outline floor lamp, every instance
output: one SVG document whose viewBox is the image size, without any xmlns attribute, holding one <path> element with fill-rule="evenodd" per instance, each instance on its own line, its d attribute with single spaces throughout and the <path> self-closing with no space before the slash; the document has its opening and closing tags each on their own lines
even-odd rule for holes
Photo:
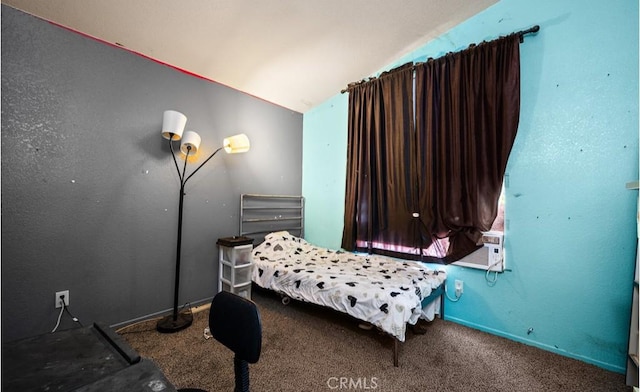
<svg viewBox="0 0 640 392">
<path fill-rule="evenodd" d="M 185 178 L 188 158 L 196 154 L 200 146 L 201 138 L 196 132 L 190 131 L 183 132 L 187 119 L 185 115 L 173 110 L 166 110 L 163 115 L 163 121 L 162 136 L 168 140 L 169 145 L 180 181 L 179 207 L 175 274 L 173 314 L 163 318 L 157 322 L 157 331 L 164 333 L 173 333 L 189 327 L 192 323 L 193 317 L 191 312 L 178 312 L 178 306 L 180 265 L 182 230 L 184 191 L 187 181 L 217 153 L 223 149 L 228 153 L 240 153 L 248 151 L 250 147 L 249 139 L 243 134 L 232 136 L 224 139 L 223 146 L 217 149 L 189 175 Z M 182 171 L 180 170 L 173 146 L 173 141 L 181 141 L 180 150 L 185 156 Z"/>
</svg>

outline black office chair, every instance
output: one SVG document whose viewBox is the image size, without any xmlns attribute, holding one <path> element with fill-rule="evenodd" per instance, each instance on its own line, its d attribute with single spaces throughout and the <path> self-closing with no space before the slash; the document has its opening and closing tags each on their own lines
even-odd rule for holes
<svg viewBox="0 0 640 392">
<path fill-rule="evenodd" d="M 262 333 L 260 315 L 254 302 L 231 293 L 223 291 L 215 295 L 210 308 L 209 325 L 211 335 L 217 340 L 235 353 L 234 362 L 235 384 L 235 392 L 249 392 L 249 370 L 248 363 L 256 363 L 259 359 L 261 351 Z"/>
</svg>

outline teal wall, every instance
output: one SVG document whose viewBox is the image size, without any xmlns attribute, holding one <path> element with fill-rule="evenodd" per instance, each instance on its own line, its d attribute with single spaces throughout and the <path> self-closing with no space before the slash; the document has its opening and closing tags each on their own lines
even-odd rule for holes
<svg viewBox="0 0 640 392">
<path fill-rule="evenodd" d="M 518 135 L 508 164 L 506 182 L 506 230 L 505 251 L 508 271 L 500 274 L 494 287 L 487 284 L 483 271 L 447 266 L 450 287 L 456 278 L 465 282 L 463 297 L 457 303 L 447 301 L 446 319 L 623 373 L 625 367 L 636 239 L 635 218 L 637 191 L 625 189 L 625 183 L 638 178 L 638 2 L 629 0 L 591 0 L 587 6 L 580 0 L 554 1 L 503 0 L 386 68 L 410 61 L 421 61 L 466 48 L 468 44 L 490 39 L 539 24 L 542 30 L 536 35 L 527 36 L 521 47 L 522 105 Z M 303 120 L 303 194 L 307 201 L 306 236 L 311 242 L 334 248 L 341 246 L 347 135 L 347 95 L 337 95 L 305 114 Z"/>
</svg>

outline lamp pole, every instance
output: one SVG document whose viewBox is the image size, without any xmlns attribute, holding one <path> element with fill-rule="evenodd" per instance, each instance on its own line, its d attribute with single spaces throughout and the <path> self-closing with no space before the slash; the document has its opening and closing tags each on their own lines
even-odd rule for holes
<svg viewBox="0 0 640 392">
<path fill-rule="evenodd" d="M 224 147 L 221 147 L 216 150 L 185 179 L 185 175 L 189 154 L 191 151 L 191 147 L 187 145 L 184 165 L 182 171 L 180 171 L 172 144 L 173 135 L 169 135 L 169 144 L 172 154 L 175 166 L 180 179 L 179 209 L 178 223 L 176 257 L 175 280 L 174 285 L 174 301 L 172 314 L 161 319 L 157 324 L 157 330 L 162 333 L 170 333 L 177 332 L 190 326 L 193 321 L 193 316 L 191 312 L 178 312 L 179 287 L 180 279 L 181 246 L 182 236 L 183 207 L 184 203 L 185 187 L 187 181 L 219 151 Z"/>
</svg>

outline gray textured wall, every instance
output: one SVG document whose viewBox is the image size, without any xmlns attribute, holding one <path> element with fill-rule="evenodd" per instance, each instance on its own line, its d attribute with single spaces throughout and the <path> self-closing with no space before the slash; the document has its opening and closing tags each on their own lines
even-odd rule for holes
<svg viewBox="0 0 640 392">
<path fill-rule="evenodd" d="M 211 82 L 190 76 L 122 49 L 82 36 L 2 5 L 2 114 L 2 340 L 10 340 L 51 331 L 59 313 L 54 307 L 55 291 L 70 289 L 70 309 L 85 325 L 97 320 L 114 325 L 172 308 L 173 288 L 179 180 L 167 145 L 160 135 L 163 110 L 176 109 L 188 115 L 187 129 L 197 130 L 203 138 L 201 150 L 191 168 L 205 159 L 229 134 L 246 133 L 252 141 L 251 152 L 229 156 L 222 151 L 187 183 L 185 202 L 180 303 L 195 302 L 212 297 L 217 290 L 217 238 L 237 234 L 239 197 L 240 193 L 297 194 L 301 193 L 302 115 Z M 61 329 L 74 326 L 65 315 Z"/>
</svg>

